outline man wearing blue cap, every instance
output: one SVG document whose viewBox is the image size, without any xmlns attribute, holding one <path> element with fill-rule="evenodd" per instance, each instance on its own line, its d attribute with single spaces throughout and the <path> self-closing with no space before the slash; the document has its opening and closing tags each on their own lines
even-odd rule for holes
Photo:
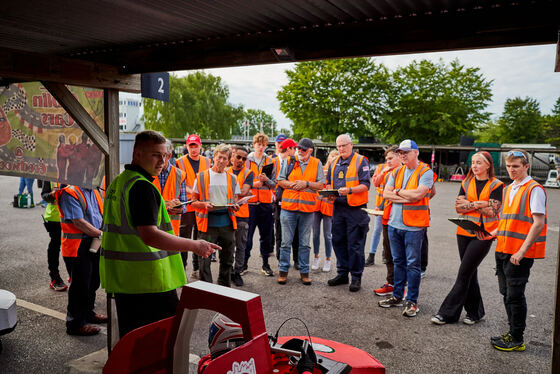
<svg viewBox="0 0 560 374">
<path fill-rule="evenodd" d="M 388 231 L 394 266 L 394 288 L 392 297 L 378 302 L 380 307 L 388 308 L 392 307 L 403 306 L 403 300 L 405 287 L 408 281 L 408 290 L 406 304 L 402 315 L 413 318 L 419 312 L 418 303 L 419 288 L 421 279 L 421 250 L 424 233 L 424 229 L 429 226 L 429 211 L 430 191 L 433 185 L 433 172 L 426 164 L 420 163 L 418 157 L 419 153 L 417 144 L 412 140 L 407 139 L 401 142 L 397 151 L 401 156 L 403 165 L 395 169 L 390 176 L 383 193 L 383 198 L 392 203 L 392 207 L 388 224 Z"/>
</svg>

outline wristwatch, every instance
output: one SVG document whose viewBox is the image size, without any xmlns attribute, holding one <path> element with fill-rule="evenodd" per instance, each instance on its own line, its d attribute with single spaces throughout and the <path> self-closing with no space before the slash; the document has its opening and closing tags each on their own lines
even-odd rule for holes
<svg viewBox="0 0 560 374">
<path fill-rule="evenodd" d="M 352 188 L 349 188 L 349 190 L 348 194 L 352 194 Z"/>
<path fill-rule="evenodd" d="M 309 188 L 309 181 L 306 181 L 306 188 Z"/>
</svg>

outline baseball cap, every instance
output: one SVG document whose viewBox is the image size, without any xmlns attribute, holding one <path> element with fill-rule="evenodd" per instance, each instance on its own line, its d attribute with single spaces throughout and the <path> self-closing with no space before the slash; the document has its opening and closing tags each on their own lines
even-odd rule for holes
<svg viewBox="0 0 560 374">
<path fill-rule="evenodd" d="M 295 147 L 299 145 L 293 140 L 294 139 L 288 138 L 283 141 L 282 142 L 280 146 L 281 149 L 286 149 L 290 147 Z"/>
<path fill-rule="evenodd" d="M 418 147 L 415 141 L 408 139 L 401 141 L 397 150 L 407 151 L 414 150 L 418 150 Z"/>
<path fill-rule="evenodd" d="M 195 134 L 192 134 L 187 137 L 186 142 L 187 145 L 195 143 L 196 144 L 201 145 L 201 140 L 199 136 Z"/>
<path fill-rule="evenodd" d="M 281 133 L 282 134 L 278 134 L 275 139 L 275 142 L 280 143 L 281 143 L 288 138 L 287 137 L 285 134 Z"/>
<path fill-rule="evenodd" d="M 308 138 L 303 138 L 299 141 L 298 148 L 305 150 L 307 150 L 311 148 L 314 148 L 314 144 L 312 140 Z"/>
</svg>

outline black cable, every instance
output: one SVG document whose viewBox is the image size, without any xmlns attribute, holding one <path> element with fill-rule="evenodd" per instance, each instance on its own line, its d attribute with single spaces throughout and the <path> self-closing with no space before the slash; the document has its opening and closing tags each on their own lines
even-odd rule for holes
<svg viewBox="0 0 560 374">
<path fill-rule="evenodd" d="M 291 317 L 287 319 L 280 325 L 275 334 L 274 337 L 271 337 L 275 345 L 277 343 L 278 337 L 280 330 L 288 321 L 293 320 L 297 320 L 301 322 L 304 326 L 307 332 L 307 335 L 309 339 L 309 343 L 313 344 L 312 343 L 308 327 L 307 326 L 304 321 L 297 317 Z"/>
</svg>

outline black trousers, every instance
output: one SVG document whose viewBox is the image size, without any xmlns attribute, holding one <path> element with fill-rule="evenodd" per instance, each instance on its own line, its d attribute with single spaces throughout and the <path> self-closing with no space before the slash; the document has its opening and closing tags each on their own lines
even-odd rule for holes
<svg viewBox="0 0 560 374">
<path fill-rule="evenodd" d="M 49 235 L 50 239 L 47 249 L 47 259 L 48 263 L 49 275 L 52 281 L 57 276 L 59 276 L 59 264 L 61 241 L 61 227 L 60 222 L 45 221 L 44 225 Z"/>
<path fill-rule="evenodd" d="M 275 231 L 275 240 L 276 256 L 279 261 L 282 236 L 282 232 L 280 220 L 281 207 L 278 203 L 274 203 Z M 297 225 L 294 234 L 294 238 L 292 242 L 292 251 L 294 262 L 295 264 L 299 256 L 299 235 Z"/>
<path fill-rule="evenodd" d="M 92 239 L 88 237 L 81 240 L 77 255 L 73 262 L 71 274 L 71 282 L 68 293 L 68 302 L 66 323 L 67 329 L 76 329 L 86 324 L 87 320 L 95 315 L 94 311 L 96 292 L 100 285 L 99 270 L 99 252 L 93 253 L 89 251 Z"/>
<path fill-rule="evenodd" d="M 263 265 L 268 264 L 268 258 L 273 251 L 274 225 L 274 218 L 273 203 L 260 203 L 253 205 L 249 205 L 249 213 L 250 211 L 248 236 L 245 253 L 245 259 L 244 266 L 247 267 L 250 254 L 253 244 L 253 237 L 256 229 L 258 226 L 260 238 L 260 251 L 263 263 Z"/>
<path fill-rule="evenodd" d="M 388 232 L 388 225 L 384 224 L 382 228 L 383 242 L 383 262 L 385 263 L 387 271 L 387 275 L 386 280 L 389 285 L 394 285 L 394 265 L 391 250 L 389 237 Z"/>
<path fill-rule="evenodd" d="M 206 232 L 200 232 L 201 238 L 209 242 L 217 244 L 222 248 L 219 252 L 219 267 L 218 284 L 223 286 L 230 287 L 231 283 L 231 277 L 230 279 L 234 259 L 235 245 L 235 231 L 232 226 L 227 226 L 223 227 L 208 227 Z M 200 257 L 200 280 L 212 283 L 213 281 L 211 270 L 211 257 L 206 258 Z"/>
<path fill-rule="evenodd" d="M 139 294 L 115 294 L 115 300 L 117 312 L 120 338 L 124 337 L 128 332 L 140 327 L 175 315 L 178 303 L 178 299 L 176 290 L 172 290 L 167 292 Z"/>
<path fill-rule="evenodd" d="M 455 322 L 459 320 L 463 307 L 469 317 L 475 320 L 480 320 L 485 314 L 483 302 L 477 277 L 477 269 L 480 264 L 488 253 L 492 244 L 492 240 L 479 240 L 475 237 L 470 237 L 461 235 L 457 235 L 457 243 L 461 262 L 456 280 L 451 290 L 441 305 L 438 313 L 448 322 Z"/>
<path fill-rule="evenodd" d="M 195 211 L 191 212 L 187 212 L 181 215 L 180 229 L 179 236 L 185 238 L 196 240 L 198 239 L 198 232 L 196 222 Z M 199 256 L 192 252 L 193 270 L 195 271 L 199 269 Z M 186 267 L 188 262 L 188 252 L 181 252 L 181 257 L 183 262 L 183 266 Z"/>
<path fill-rule="evenodd" d="M 504 304 L 508 318 L 510 329 L 510 333 L 516 341 L 523 341 L 523 336 L 526 325 L 527 307 L 525 295 L 525 288 L 530 274 L 530 270 L 535 260 L 531 258 L 524 258 L 520 261 L 520 265 L 513 265 L 510 261 L 511 255 L 498 252 L 495 255 L 496 263 L 496 274 L 498 278 L 499 290 L 503 297 Z"/>
</svg>

